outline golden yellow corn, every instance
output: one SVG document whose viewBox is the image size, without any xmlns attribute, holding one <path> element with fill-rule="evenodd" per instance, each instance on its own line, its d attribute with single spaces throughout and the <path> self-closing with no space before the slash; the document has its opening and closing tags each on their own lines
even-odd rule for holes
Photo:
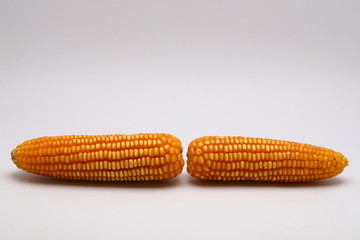
<svg viewBox="0 0 360 240">
<path fill-rule="evenodd" d="M 12 159 L 16 166 L 21 169 L 31 173 L 59 178 L 77 180 L 116 181 L 144 181 L 165 180 L 176 176 L 181 173 L 184 163 L 182 156 L 182 148 L 180 140 L 173 136 L 168 134 L 157 133 L 155 134 L 111 135 L 101 135 L 93 136 L 81 135 L 50 137 L 42 137 L 26 141 L 15 148 L 11 153 Z"/>
<path fill-rule="evenodd" d="M 286 141 L 267 139 L 262 138 L 206 136 L 196 139 L 189 144 L 187 155 L 187 170 L 192 176 L 200 179 L 209 180 L 233 181 L 240 180 L 265 181 L 278 182 L 302 182 L 323 179 L 335 176 L 341 173 L 348 164 L 348 161 L 341 153 L 328 149 L 311 145 Z"/>
</svg>

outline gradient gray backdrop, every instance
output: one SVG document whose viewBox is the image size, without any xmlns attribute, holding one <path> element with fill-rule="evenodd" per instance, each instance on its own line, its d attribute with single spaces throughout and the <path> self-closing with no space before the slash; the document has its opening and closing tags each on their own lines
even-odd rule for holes
<svg viewBox="0 0 360 240">
<path fill-rule="evenodd" d="M 359 181 L 360 71 L 360 1 L 242 1 L 157 1 L 57 1 L 0 0 L 0 198 L 0 239 L 277 239 L 360 239 Z M 350 164 L 343 174 L 333 179 L 307 184 L 226 183 L 220 184 L 195 181 L 184 172 L 178 177 L 165 183 L 143 184 L 119 183 L 114 184 L 69 182 L 30 175 L 17 169 L 10 160 L 10 150 L 24 140 L 45 135 L 131 133 L 138 132 L 167 132 L 181 138 L 185 150 L 192 139 L 205 135 L 237 135 L 283 139 L 309 143 L 335 149 L 349 158 Z"/>
</svg>

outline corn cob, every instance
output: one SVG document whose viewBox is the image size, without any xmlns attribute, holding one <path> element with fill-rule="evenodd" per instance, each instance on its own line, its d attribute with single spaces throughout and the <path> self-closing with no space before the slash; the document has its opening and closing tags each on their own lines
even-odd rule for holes
<svg viewBox="0 0 360 240">
<path fill-rule="evenodd" d="M 182 156 L 182 148 L 180 140 L 173 136 L 168 134 L 157 133 L 155 134 L 111 135 L 99 135 L 95 136 L 81 135 L 50 137 L 42 137 L 26 141 L 16 147 L 11 153 L 12 159 L 16 166 L 21 169 L 31 173 L 59 178 L 75 180 L 118 181 L 144 181 L 165 180 L 176 176 L 181 173 L 184 163 Z"/>
<path fill-rule="evenodd" d="M 341 173 L 348 164 L 348 161 L 341 153 L 328 149 L 307 144 L 285 141 L 260 138 L 207 136 L 196 139 L 189 144 L 187 155 L 187 170 L 189 174 L 196 178 L 207 180 L 236 181 L 241 180 L 260 181 L 283 182 L 303 182 L 323 179 L 335 176 Z"/>
</svg>

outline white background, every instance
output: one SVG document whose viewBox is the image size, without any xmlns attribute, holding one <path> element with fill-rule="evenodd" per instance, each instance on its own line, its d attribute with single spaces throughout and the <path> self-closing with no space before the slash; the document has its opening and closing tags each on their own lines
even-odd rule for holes
<svg viewBox="0 0 360 240">
<path fill-rule="evenodd" d="M 360 119 L 359 109 L 360 97 L 360 1 L 242 1 L 203 1 L 193 0 L 171 1 L 72 1 L 14 1 L 0 0 L 0 157 L 0 239 L 360 239 L 359 141 Z M 185 151 L 191 140 L 204 135 L 237 135 L 290 140 L 328 147 L 341 152 L 350 159 L 350 166 L 338 177 L 313 183 L 299 184 L 236 183 L 208 183 L 194 180 L 184 171 L 180 176 L 172 180 L 159 183 L 96 183 L 63 181 L 32 175 L 17 169 L 10 160 L 10 151 L 23 141 L 34 137 L 75 134 L 138 133 L 141 132 L 166 132 L 181 138 Z"/>
</svg>

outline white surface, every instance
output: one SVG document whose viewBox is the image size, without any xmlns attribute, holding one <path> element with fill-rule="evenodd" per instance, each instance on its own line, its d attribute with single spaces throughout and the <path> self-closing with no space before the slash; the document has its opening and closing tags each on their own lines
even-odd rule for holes
<svg viewBox="0 0 360 240">
<path fill-rule="evenodd" d="M 114 1 L 1 1 L 0 6 L 0 106 L 1 112 L 0 147 L 0 239 L 360 239 L 359 179 L 359 155 L 360 26 L 360 1 Z M 45 135 L 131 133 L 137 132 L 164 132 L 173 134 L 181 139 L 185 150 L 192 139 L 205 135 L 240 135 L 291 140 L 329 147 L 341 152 L 350 159 L 350 165 L 339 177 L 310 184 L 220 183 L 207 183 L 190 179 L 185 170 L 178 178 L 162 183 L 96 183 L 61 181 L 29 174 L 17 169 L 10 160 L 10 150 L 24 140 Z"/>
</svg>

